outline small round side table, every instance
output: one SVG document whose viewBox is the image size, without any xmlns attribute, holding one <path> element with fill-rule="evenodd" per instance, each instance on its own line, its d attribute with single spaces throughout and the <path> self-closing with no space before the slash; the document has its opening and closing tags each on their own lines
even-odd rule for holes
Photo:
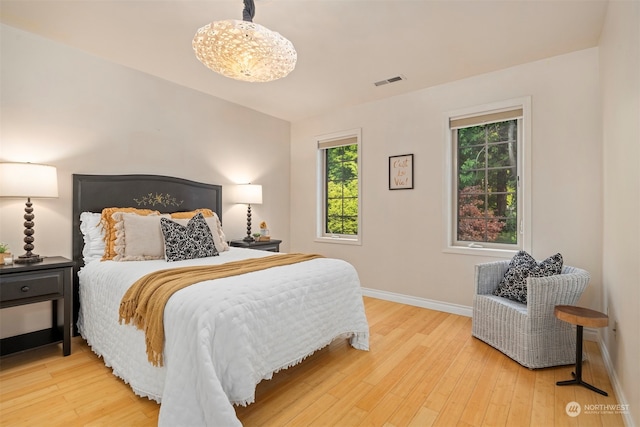
<svg viewBox="0 0 640 427">
<path fill-rule="evenodd" d="M 575 373 L 572 372 L 574 379 L 565 381 L 557 381 L 557 386 L 572 385 L 581 385 L 604 396 L 608 396 L 607 392 L 601 390 L 582 380 L 582 360 L 583 338 L 583 327 L 604 327 L 608 325 L 608 316 L 602 313 L 587 308 L 565 305 L 560 305 L 555 307 L 554 314 L 560 320 L 576 325 L 577 336 L 576 343 L 576 366 Z"/>
</svg>

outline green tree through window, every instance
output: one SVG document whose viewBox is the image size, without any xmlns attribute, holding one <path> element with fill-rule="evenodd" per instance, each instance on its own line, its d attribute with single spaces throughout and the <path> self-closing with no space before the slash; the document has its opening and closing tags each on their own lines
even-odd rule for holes
<svg viewBox="0 0 640 427">
<path fill-rule="evenodd" d="M 341 235 L 358 235 L 358 144 L 352 144 L 325 149 L 325 175 L 326 179 L 325 204 L 325 233 Z"/>
<path fill-rule="evenodd" d="M 508 120 L 500 122 L 457 129 L 457 208 L 457 240 L 461 241 L 518 244 L 518 211 L 517 207 L 518 185 L 517 154 L 518 120 Z"/>
</svg>

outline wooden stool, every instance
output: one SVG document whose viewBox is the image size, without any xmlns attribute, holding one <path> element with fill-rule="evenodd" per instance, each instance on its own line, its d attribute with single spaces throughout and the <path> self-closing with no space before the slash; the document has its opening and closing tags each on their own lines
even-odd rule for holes
<svg viewBox="0 0 640 427">
<path fill-rule="evenodd" d="M 556 383 L 558 386 L 571 385 L 581 385 L 604 396 L 608 396 L 607 392 L 601 390 L 587 383 L 582 380 L 582 357 L 583 335 L 583 327 L 604 327 L 608 325 L 608 316 L 604 314 L 587 308 L 565 305 L 560 305 L 555 307 L 554 314 L 560 320 L 576 325 L 577 332 L 576 347 L 576 366 L 575 373 L 571 372 L 574 379 L 565 381 L 560 381 Z"/>
</svg>

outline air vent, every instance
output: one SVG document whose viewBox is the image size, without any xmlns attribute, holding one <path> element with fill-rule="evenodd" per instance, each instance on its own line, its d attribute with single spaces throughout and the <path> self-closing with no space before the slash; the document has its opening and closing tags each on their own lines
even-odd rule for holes
<svg viewBox="0 0 640 427">
<path fill-rule="evenodd" d="M 383 80 L 374 83 L 375 86 L 380 86 L 404 80 L 406 80 L 406 76 L 400 75 L 398 76 L 393 77 Z"/>
</svg>

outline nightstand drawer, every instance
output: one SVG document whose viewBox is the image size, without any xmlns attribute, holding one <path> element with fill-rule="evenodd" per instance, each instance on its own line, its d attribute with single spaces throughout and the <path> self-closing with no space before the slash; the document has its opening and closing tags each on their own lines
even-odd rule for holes
<svg viewBox="0 0 640 427">
<path fill-rule="evenodd" d="M 62 297 L 64 294 L 64 271 L 44 271 L 40 273 L 34 273 L 16 274 L 9 277 L 3 278 L 0 288 L 0 300 L 3 303 L 10 301 L 35 298 L 46 296 L 58 296 Z"/>
</svg>

